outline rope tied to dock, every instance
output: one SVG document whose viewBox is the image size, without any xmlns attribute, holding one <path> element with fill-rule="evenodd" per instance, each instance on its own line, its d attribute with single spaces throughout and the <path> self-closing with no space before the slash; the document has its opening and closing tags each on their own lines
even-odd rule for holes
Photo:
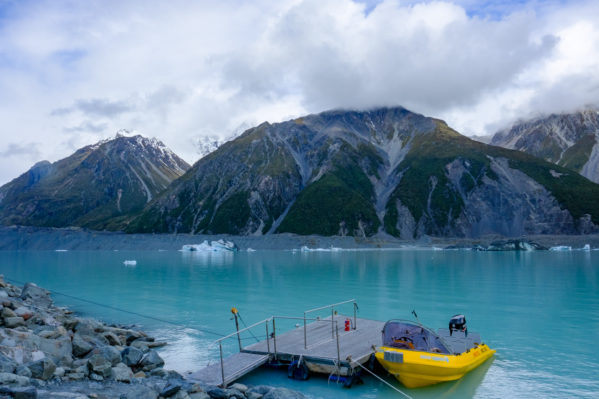
<svg viewBox="0 0 599 399">
<path fill-rule="evenodd" d="M 413 398 L 396 387 L 392 385 L 386 381 L 381 377 L 377 375 L 373 372 L 358 362 L 354 362 L 351 358 L 351 356 L 350 355 L 347 359 L 350 363 L 351 366 L 357 365 L 377 379 L 385 384 L 389 387 L 396 391 L 404 396 L 409 399 L 413 399 Z"/>
</svg>

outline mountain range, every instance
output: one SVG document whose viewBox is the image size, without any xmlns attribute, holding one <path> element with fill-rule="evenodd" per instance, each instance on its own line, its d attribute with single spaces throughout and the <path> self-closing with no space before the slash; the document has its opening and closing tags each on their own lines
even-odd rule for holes
<svg viewBox="0 0 599 399">
<path fill-rule="evenodd" d="M 280 123 L 264 123 L 219 146 L 190 167 L 168 151 L 172 173 L 159 185 L 150 185 L 145 173 L 155 169 L 150 165 L 168 165 L 156 150 L 141 157 L 136 153 L 142 146 L 127 153 L 97 149 L 125 146 L 116 139 L 79 150 L 70 157 L 52 164 L 39 165 L 0 189 L 0 221 L 5 224 L 22 224 L 52 226 L 74 225 L 131 232 L 257 235 L 279 233 L 368 236 L 384 234 L 411 239 L 425 235 L 475 237 L 487 234 L 518 236 L 524 234 L 565 234 L 596 232 L 599 221 L 599 186 L 572 170 L 523 152 L 473 141 L 452 129 L 443 121 L 411 112 L 400 106 L 362 111 L 342 110 L 323 112 Z M 83 176 L 89 187 L 64 184 L 82 174 L 79 166 L 92 153 L 96 154 L 93 168 L 87 168 Z M 69 197 L 67 211 L 56 212 L 63 203 L 39 202 L 40 194 L 58 193 Z M 118 195 L 119 186 L 114 180 L 125 182 L 131 186 Z M 137 197 L 123 201 L 125 191 Z M 89 197 L 93 197 L 95 207 L 90 205 Z M 132 141 L 152 140 L 138 137 Z M 50 178 L 59 169 L 59 177 Z"/>
<path fill-rule="evenodd" d="M 553 114 L 515 123 L 510 128 L 497 132 L 489 143 L 507 148 L 523 151 L 578 172 L 594 182 L 599 183 L 599 111 L 594 108 L 571 113 Z"/>
<path fill-rule="evenodd" d="M 96 229 L 118 229 L 120 219 L 139 211 L 173 181 L 184 174 L 189 165 L 158 140 L 146 138 L 139 135 L 129 137 L 118 133 L 116 138 L 81 148 L 68 157 L 53 163 L 46 161 L 39 162 L 26 172 L 0 188 L 0 223 L 7 225 L 24 225 L 54 227 L 80 226 Z"/>
</svg>

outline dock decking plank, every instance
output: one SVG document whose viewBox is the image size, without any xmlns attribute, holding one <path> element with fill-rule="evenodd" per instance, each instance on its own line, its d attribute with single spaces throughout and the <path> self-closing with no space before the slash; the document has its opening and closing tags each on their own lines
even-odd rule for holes
<svg viewBox="0 0 599 399">
<path fill-rule="evenodd" d="M 249 353 L 240 352 L 228 357 L 224 359 L 225 383 L 229 384 L 246 374 L 268 362 L 269 356 Z M 221 362 L 215 362 L 215 363 L 200 370 L 188 376 L 187 379 L 194 381 L 199 381 L 211 385 L 222 385 Z"/>
</svg>

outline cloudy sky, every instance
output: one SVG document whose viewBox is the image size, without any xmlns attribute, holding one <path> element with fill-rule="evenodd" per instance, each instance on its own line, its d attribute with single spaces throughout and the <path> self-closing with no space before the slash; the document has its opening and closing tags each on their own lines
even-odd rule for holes
<svg viewBox="0 0 599 399">
<path fill-rule="evenodd" d="M 489 134 L 519 118 L 598 105 L 599 92 L 599 1 L 450 0 L 446 1 L 306 0 L 116 1 L 0 0 L 0 184 L 7 182 L 41 159 L 54 161 L 72 153 L 77 148 L 112 136 L 121 128 L 160 138 L 190 163 L 197 161 L 196 139 L 208 136 L 226 137 L 266 120 L 272 122 L 334 108 L 366 108 L 384 105 L 402 105 L 414 111 L 441 118 L 466 135 Z"/>
</svg>

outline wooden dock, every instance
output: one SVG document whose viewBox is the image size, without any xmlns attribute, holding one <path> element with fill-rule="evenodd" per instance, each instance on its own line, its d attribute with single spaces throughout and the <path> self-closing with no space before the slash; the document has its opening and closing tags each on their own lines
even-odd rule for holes
<svg viewBox="0 0 599 399">
<path fill-rule="evenodd" d="M 353 302 L 354 310 L 358 308 L 353 300 L 303 312 L 305 317 L 293 317 L 273 316 L 219 340 L 221 360 L 187 377 L 188 380 L 224 387 L 248 373 L 269 362 L 276 362 L 285 364 L 302 363 L 313 373 L 334 374 L 340 376 L 352 376 L 355 372 L 356 363 L 363 364 L 367 362 L 375 351 L 374 347 L 381 344 L 381 332 L 385 322 L 357 318 L 355 312 L 353 317 L 335 314 L 335 306 Z M 240 352 L 226 358 L 222 357 L 222 339 L 239 337 L 241 332 L 261 327 L 266 329 L 267 339 L 247 346 L 242 346 L 240 341 Z M 276 331 L 276 321 L 283 319 L 303 322 L 289 331 L 281 332 Z M 331 316 L 324 318 L 307 318 L 306 315 L 311 312 L 331 308 Z M 349 331 L 344 330 L 349 319 Z"/>
</svg>

